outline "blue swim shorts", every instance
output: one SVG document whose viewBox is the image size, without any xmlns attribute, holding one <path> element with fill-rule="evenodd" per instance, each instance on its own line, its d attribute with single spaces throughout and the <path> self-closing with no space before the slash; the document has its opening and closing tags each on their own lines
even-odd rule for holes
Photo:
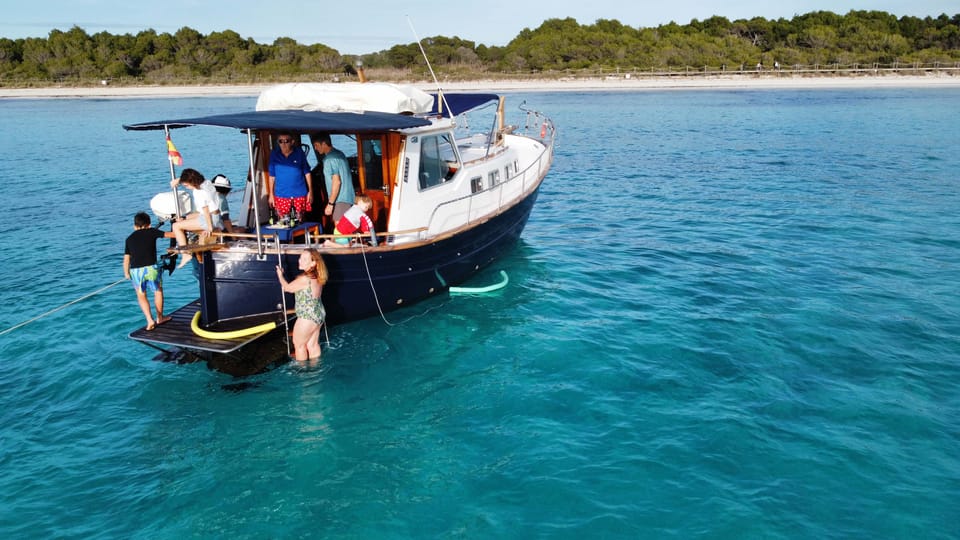
<svg viewBox="0 0 960 540">
<path fill-rule="evenodd" d="M 131 281 L 135 290 L 142 293 L 151 292 L 156 292 L 162 289 L 162 275 L 156 266 L 147 266 L 145 267 L 132 268 L 130 271 Z"/>
</svg>

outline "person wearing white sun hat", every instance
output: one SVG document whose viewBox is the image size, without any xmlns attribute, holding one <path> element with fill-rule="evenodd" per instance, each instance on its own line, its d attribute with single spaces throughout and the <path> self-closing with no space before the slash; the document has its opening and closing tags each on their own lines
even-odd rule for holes
<svg viewBox="0 0 960 540">
<path fill-rule="evenodd" d="M 224 174 L 217 174 L 212 181 L 217 193 L 220 213 L 223 225 L 223 230 L 228 233 L 235 232 L 244 232 L 233 226 L 230 215 L 229 205 L 227 199 L 227 194 L 233 189 L 229 180 Z"/>
</svg>

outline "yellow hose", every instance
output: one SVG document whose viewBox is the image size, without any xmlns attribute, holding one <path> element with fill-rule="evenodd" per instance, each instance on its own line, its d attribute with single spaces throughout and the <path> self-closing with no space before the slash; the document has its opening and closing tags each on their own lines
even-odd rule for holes
<svg viewBox="0 0 960 540">
<path fill-rule="evenodd" d="M 216 332 L 204 330 L 199 327 L 200 311 L 197 311 L 193 317 L 191 324 L 191 328 L 195 334 L 201 337 L 209 339 L 227 339 L 243 337 L 254 334 L 271 330 L 276 328 L 276 322 L 270 322 L 244 329 L 222 332 Z"/>
</svg>

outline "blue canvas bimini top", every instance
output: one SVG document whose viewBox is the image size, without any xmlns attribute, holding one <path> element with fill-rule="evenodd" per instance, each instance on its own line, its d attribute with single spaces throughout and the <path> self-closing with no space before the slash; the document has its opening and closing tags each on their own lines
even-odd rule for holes
<svg viewBox="0 0 960 540">
<path fill-rule="evenodd" d="M 329 112 L 290 110 L 278 110 L 274 111 L 254 111 L 188 118 L 162 120 L 124 125 L 126 130 L 161 130 L 165 128 L 179 128 L 197 125 L 204 125 L 237 128 L 243 130 L 288 130 L 297 132 L 363 133 L 368 132 L 378 132 L 426 126 L 431 123 L 422 117 L 380 112 Z M 455 116 L 489 102 L 498 100 L 499 96 L 495 94 L 473 93 L 475 94 L 445 94 L 446 105 L 443 109 L 443 116 Z M 430 115 L 438 115 L 436 94 L 434 94 L 434 104 Z"/>
<path fill-rule="evenodd" d="M 358 133 L 386 131 L 431 125 L 427 119 L 412 116 L 388 113 L 372 112 L 357 113 L 353 112 L 326 112 L 281 110 L 279 111 L 255 111 L 190 118 L 162 120 L 133 124 L 127 124 L 122 127 L 127 130 L 161 130 L 165 128 L 178 128 L 199 125 L 227 127 L 245 130 L 286 130 L 301 132 Z"/>
<path fill-rule="evenodd" d="M 445 102 L 443 109 L 443 116 L 452 117 L 473 109 L 492 101 L 498 101 L 500 96 L 496 94 L 486 93 L 444 93 L 444 98 Z M 437 94 L 431 94 L 434 98 L 433 108 L 429 114 L 434 115 L 438 115 L 438 103 Z"/>
</svg>

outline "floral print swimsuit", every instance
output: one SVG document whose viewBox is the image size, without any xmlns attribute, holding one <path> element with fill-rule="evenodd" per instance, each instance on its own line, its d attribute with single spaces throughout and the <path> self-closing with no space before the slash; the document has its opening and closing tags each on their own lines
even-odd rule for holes
<svg viewBox="0 0 960 540">
<path fill-rule="evenodd" d="M 320 298 L 312 299 L 311 288 L 309 285 L 295 292 L 295 313 L 298 318 L 309 320 L 319 325 L 324 323 L 325 315 L 325 309 Z"/>
</svg>

